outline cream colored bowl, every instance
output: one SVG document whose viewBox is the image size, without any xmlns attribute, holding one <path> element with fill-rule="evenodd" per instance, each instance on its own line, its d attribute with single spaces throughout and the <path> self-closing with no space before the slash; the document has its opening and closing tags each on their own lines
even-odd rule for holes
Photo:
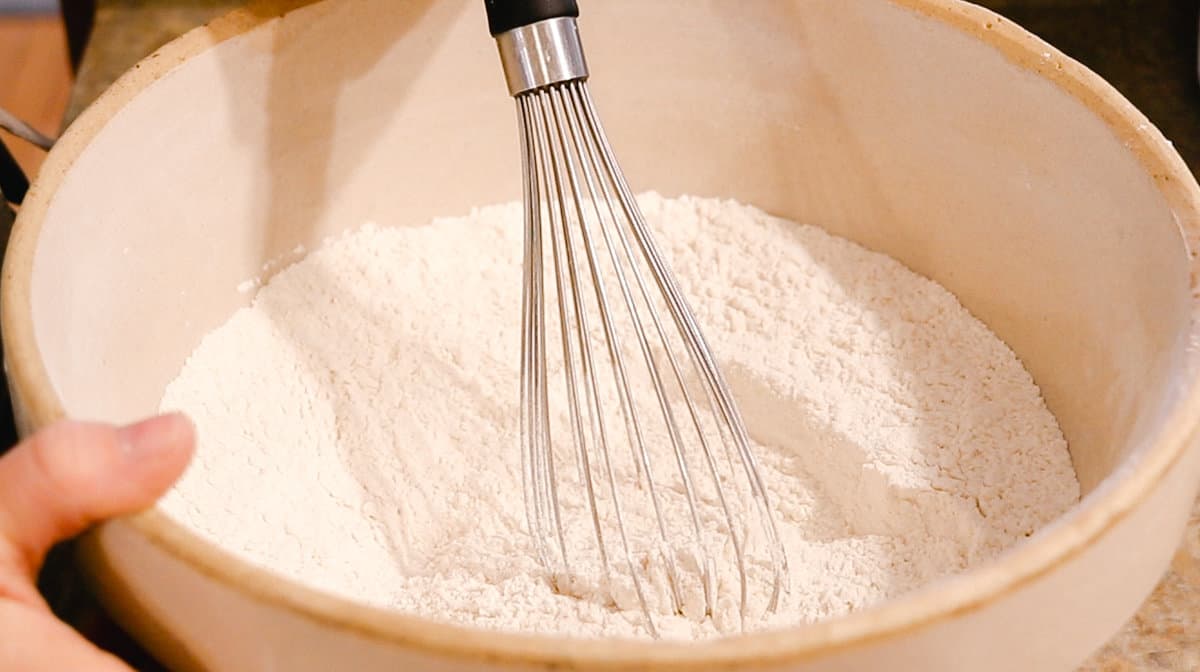
<svg viewBox="0 0 1200 672">
<path fill-rule="evenodd" d="M 180 670 L 271 670 L 710 669 L 744 667 L 808 670 L 1071 670 L 1133 613 L 1168 563 L 1196 491 L 1200 456 L 1194 447 L 1200 400 L 1191 351 L 1194 280 L 1185 238 L 1199 233 L 1197 184 L 1167 142 L 1138 112 L 1096 76 L 993 13 L 951 0 L 608 0 L 585 3 L 582 27 L 601 110 L 635 187 L 739 199 L 887 252 L 951 289 L 1021 355 L 1062 424 L 1086 496 L 1079 508 L 994 563 L 862 613 L 809 627 L 692 645 L 561 640 L 468 630 L 354 604 L 304 587 L 235 559 L 153 511 L 105 525 L 85 539 L 83 559 L 103 600 L 152 651 Z M 140 64 L 74 125 L 51 156 L 21 215 L 4 265 L 3 330 L 12 390 L 25 433 L 65 415 L 125 421 L 154 412 L 161 393 L 199 339 L 248 299 L 236 287 L 263 266 L 366 220 L 414 222 L 520 196 L 515 118 L 478 0 L 330 0 L 259 5 L 191 33 Z"/>
</svg>

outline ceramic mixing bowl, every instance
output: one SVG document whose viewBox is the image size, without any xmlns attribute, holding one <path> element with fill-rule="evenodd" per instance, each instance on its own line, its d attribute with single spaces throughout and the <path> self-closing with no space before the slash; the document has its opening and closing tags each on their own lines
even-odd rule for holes
<svg viewBox="0 0 1200 672">
<path fill-rule="evenodd" d="M 1172 555 L 1196 491 L 1200 457 L 1193 444 L 1200 404 L 1192 347 L 1195 280 L 1186 240 L 1200 232 L 1197 185 L 1172 147 L 1142 115 L 1095 75 L 996 14 L 953 0 L 608 0 L 586 3 L 581 24 L 598 104 L 633 185 L 641 189 L 735 198 L 883 251 L 949 288 L 1020 355 L 1062 425 L 1086 497 L 1074 511 L 986 566 L 851 616 L 806 627 L 695 644 L 581 641 L 472 630 L 364 606 L 315 591 L 235 558 L 154 511 L 101 525 L 81 545 L 82 560 L 102 601 L 153 652 L 178 670 L 486 670 L 713 669 L 1068 671 L 1114 633 L 1152 589 Z M 51 155 L 20 215 L 4 264 L 2 310 L 6 363 L 22 430 L 27 433 L 65 415 L 125 422 L 150 413 L 198 340 L 248 300 L 239 283 L 292 260 L 291 251 L 367 221 L 414 223 L 521 196 L 515 118 L 479 0 L 330 0 L 252 5 L 168 45 L 134 69 L 75 123 Z"/>
</svg>

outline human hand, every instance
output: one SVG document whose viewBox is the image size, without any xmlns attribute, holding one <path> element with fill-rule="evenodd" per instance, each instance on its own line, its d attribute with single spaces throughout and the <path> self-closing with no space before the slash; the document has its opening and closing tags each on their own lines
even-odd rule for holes
<svg viewBox="0 0 1200 672">
<path fill-rule="evenodd" d="M 51 545 L 76 535 L 99 521 L 148 508 L 181 475 L 194 449 L 194 431 L 190 422 L 181 415 L 165 415 L 123 428 L 99 424 L 64 421 L 46 428 L 16 446 L 0 460 L 0 669 L 36 672 L 132 672 L 113 656 L 93 646 L 70 627 L 56 619 L 36 588 L 36 576 Z"/>
</svg>

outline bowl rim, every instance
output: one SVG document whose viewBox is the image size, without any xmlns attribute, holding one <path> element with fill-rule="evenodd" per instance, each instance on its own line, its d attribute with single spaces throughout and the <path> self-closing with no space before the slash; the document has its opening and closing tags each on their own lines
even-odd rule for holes
<svg viewBox="0 0 1200 672">
<path fill-rule="evenodd" d="M 619 669 L 648 666 L 695 670 L 738 664 L 807 660 L 896 637 L 980 609 L 1037 580 L 1082 553 L 1141 504 L 1159 482 L 1182 461 L 1200 419 L 1200 384 L 1193 378 L 1149 446 L 1126 459 L 1134 464 L 1108 479 L 1071 512 L 997 560 L 935 586 L 835 620 L 790 629 L 689 643 L 591 640 L 491 631 L 439 622 L 355 602 L 311 588 L 247 562 L 192 533 L 156 508 L 123 519 L 149 541 L 178 561 L 249 600 L 285 610 L 310 621 L 360 636 L 457 660 L 579 668 Z M 73 123 L 48 157 L 19 214 L 4 259 L 0 292 L 0 331 L 7 350 L 5 361 L 19 421 L 26 432 L 56 422 L 66 415 L 40 356 L 33 328 L 31 294 L 33 263 L 41 226 L 58 187 L 89 143 L 128 102 L 187 59 L 302 7 L 322 12 L 322 0 L 256 0 L 165 45 L 129 70 Z M 1186 252 L 1185 231 L 1200 235 L 1200 187 L 1180 156 L 1150 121 L 1102 78 L 997 13 L 959 0 L 884 0 L 944 24 L 997 49 L 1014 64 L 1048 81 L 1083 104 L 1116 134 L 1143 165 L 1174 212 Z M 1196 295 L 1200 263 L 1190 258 L 1192 293 Z"/>
</svg>

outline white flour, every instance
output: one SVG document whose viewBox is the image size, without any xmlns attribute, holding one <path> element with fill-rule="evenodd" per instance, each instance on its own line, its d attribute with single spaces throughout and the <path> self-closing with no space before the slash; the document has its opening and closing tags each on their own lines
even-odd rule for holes
<svg viewBox="0 0 1200 672">
<path fill-rule="evenodd" d="M 482 627 L 583 636 L 646 637 L 641 611 L 625 596 L 614 605 L 585 585 L 596 567 L 582 566 L 578 598 L 554 593 L 535 559 L 525 522 L 518 437 L 518 374 L 522 209 L 516 204 L 478 209 L 469 216 L 410 228 L 365 228 L 329 244 L 277 276 L 223 326 L 206 337 L 166 392 L 161 407 L 186 410 L 198 424 L 201 449 L 183 481 L 163 500 L 166 511 L 193 529 L 250 560 L 312 586 L 384 607 Z M 649 193 L 641 202 L 723 365 L 747 421 L 791 564 L 790 590 L 777 614 L 748 621 L 748 628 L 775 628 L 843 615 L 989 559 L 1062 513 L 1080 497 L 1064 439 L 1029 375 L 1007 347 L 941 288 L 890 259 L 818 230 L 773 218 L 743 204 L 687 197 L 670 200 Z M 709 637 L 738 630 L 736 600 L 729 594 L 709 621 L 658 615 L 664 635 L 675 638 Z M 751 574 L 762 579 L 761 556 Z"/>
</svg>

